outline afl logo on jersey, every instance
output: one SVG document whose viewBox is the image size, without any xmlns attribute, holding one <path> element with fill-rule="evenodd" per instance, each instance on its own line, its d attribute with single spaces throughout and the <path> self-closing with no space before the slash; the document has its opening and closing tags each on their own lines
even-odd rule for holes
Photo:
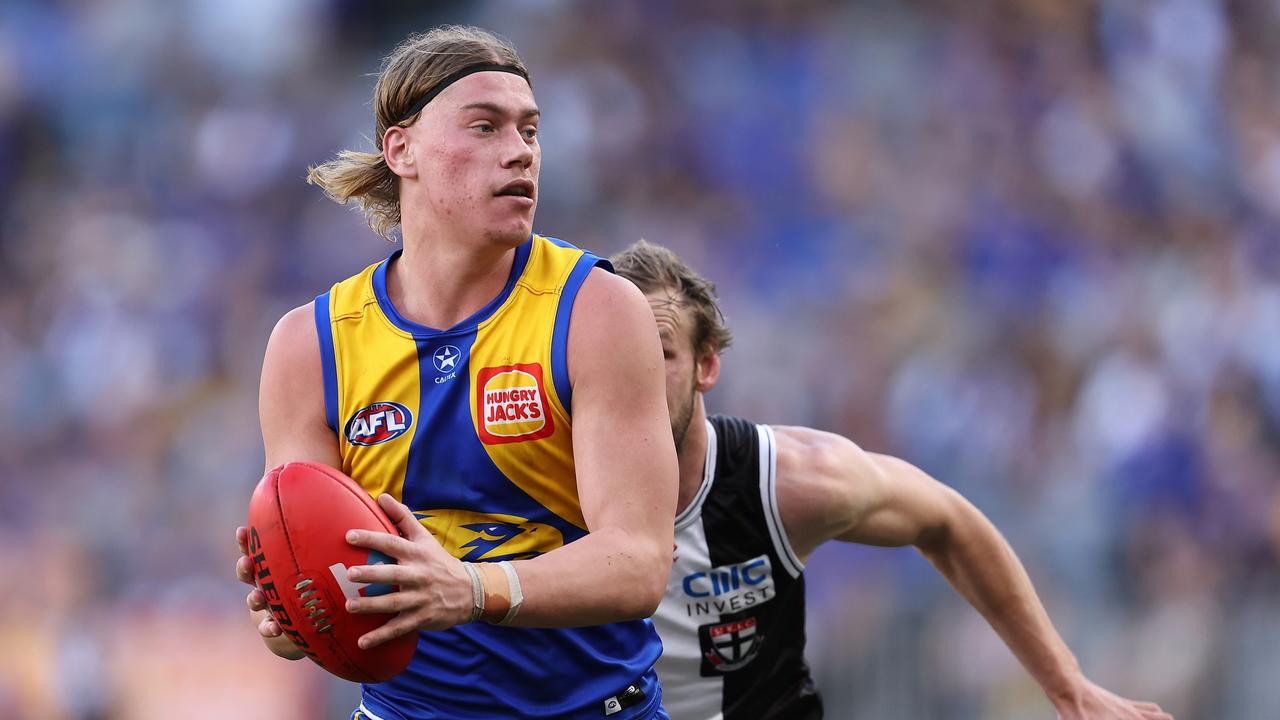
<svg viewBox="0 0 1280 720">
<path fill-rule="evenodd" d="M 554 424 L 548 412 L 549 408 L 543 382 L 542 367 L 537 362 L 480 369 L 476 379 L 476 408 L 477 432 L 483 443 L 491 445 L 536 440 L 550 436 L 554 431 Z"/>
<path fill-rule="evenodd" d="M 347 422 L 344 428 L 344 435 L 352 445 L 371 446 L 391 441 L 405 434 L 412 425 L 413 417 L 409 409 L 398 403 L 385 401 L 371 404 L 357 411 Z"/>
</svg>

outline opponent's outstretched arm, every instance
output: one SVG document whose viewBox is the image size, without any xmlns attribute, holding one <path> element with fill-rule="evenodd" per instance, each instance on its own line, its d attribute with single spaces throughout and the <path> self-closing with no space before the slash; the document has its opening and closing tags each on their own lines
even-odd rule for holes
<svg viewBox="0 0 1280 720">
<path fill-rule="evenodd" d="M 794 550 L 803 560 L 820 544 L 830 539 L 879 546 L 915 546 L 965 599 L 980 612 L 1042 688 L 1062 719 L 1161 720 L 1171 717 L 1153 703 L 1128 700 L 1099 687 L 1085 677 L 1077 661 L 1052 624 L 1016 554 L 992 523 L 963 496 L 901 459 L 868 453 L 841 436 L 801 427 L 779 427 L 774 429 L 777 440 L 777 486 L 779 509 Z"/>
</svg>

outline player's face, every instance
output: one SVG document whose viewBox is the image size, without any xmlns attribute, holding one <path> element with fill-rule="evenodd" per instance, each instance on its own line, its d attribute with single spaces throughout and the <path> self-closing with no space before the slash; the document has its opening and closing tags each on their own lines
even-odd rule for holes
<svg viewBox="0 0 1280 720">
<path fill-rule="evenodd" d="M 420 183 L 414 184 L 418 191 L 414 201 L 426 203 L 428 217 L 468 236 L 480 236 L 487 240 L 516 245 L 526 240 L 531 231 L 538 193 L 540 150 L 537 138 L 539 114 L 530 86 L 520 76 L 503 72 L 481 72 L 465 77 L 447 88 L 428 104 L 419 120 L 407 129 Z"/>
<path fill-rule="evenodd" d="M 646 294 L 656 321 L 664 355 L 666 374 L 666 396 L 676 448 L 681 448 L 693 414 L 697 388 L 697 359 L 692 340 L 692 323 L 687 311 L 669 291 L 661 290 Z"/>
</svg>

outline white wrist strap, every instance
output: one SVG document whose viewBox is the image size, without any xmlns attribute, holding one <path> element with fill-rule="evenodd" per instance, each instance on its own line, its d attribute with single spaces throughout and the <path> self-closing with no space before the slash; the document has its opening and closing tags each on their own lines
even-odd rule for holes
<svg viewBox="0 0 1280 720">
<path fill-rule="evenodd" d="M 473 606 L 471 615 L 467 622 L 472 623 L 478 620 L 482 615 L 484 608 L 484 591 L 482 582 L 477 571 L 471 562 L 463 562 L 464 567 L 471 579 L 473 594 Z"/>
<path fill-rule="evenodd" d="M 509 582 L 511 603 L 508 611 L 504 617 L 497 623 L 500 625 L 508 625 L 515 619 L 521 607 L 523 600 L 523 596 L 521 587 L 518 576 L 515 569 L 509 561 L 503 561 L 498 564 L 505 573 Z"/>
</svg>

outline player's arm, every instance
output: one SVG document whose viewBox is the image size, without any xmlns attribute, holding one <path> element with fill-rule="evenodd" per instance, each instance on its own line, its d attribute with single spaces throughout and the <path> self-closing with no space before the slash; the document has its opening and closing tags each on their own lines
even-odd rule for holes
<svg viewBox="0 0 1280 720">
<path fill-rule="evenodd" d="M 320 353 L 312 303 L 290 311 L 278 322 L 269 339 L 263 364 L 259 400 L 260 421 L 265 449 L 266 468 L 270 469 L 288 461 L 312 461 L 340 468 L 341 462 L 335 435 L 326 423 Z M 298 660 L 302 655 L 266 611 L 265 596 L 255 586 L 246 599 L 254 622 L 268 647 L 279 656 Z M 247 552 L 247 531 L 243 527 L 236 530 L 241 553 L 237 563 L 237 577 L 251 586 L 254 582 Z"/>
<path fill-rule="evenodd" d="M 588 536 L 535 559 L 515 563 L 525 594 L 525 602 L 515 624 L 535 626 L 596 624 L 651 616 L 662 599 L 671 565 L 678 468 L 665 398 L 663 355 L 650 308 L 639 290 L 628 281 L 598 269 L 592 271 L 578 293 L 570 323 L 567 356 L 572 390 L 573 442 L 579 500 L 589 532 Z"/>
<path fill-rule="evenodd" d="M 988 519 L 963 496 L 901 459 L 865 452 L 846 438 L 806 428 L 780 427 L 775 430 L 777 441 L 777 474 L 779 510 L 794 550 L 803 559 L 827 539 L 881 546 L 915 546 L 949 582 L 986 619 L 1038 683 L 1063 718 L 1114 718 L 1149 720 L 1168 717 L 1157 705 L 1123 699 L 1091 683 L 1083 674 L 1074 656 L 1054 628 L 1015 552 Z"/>
</svg>

